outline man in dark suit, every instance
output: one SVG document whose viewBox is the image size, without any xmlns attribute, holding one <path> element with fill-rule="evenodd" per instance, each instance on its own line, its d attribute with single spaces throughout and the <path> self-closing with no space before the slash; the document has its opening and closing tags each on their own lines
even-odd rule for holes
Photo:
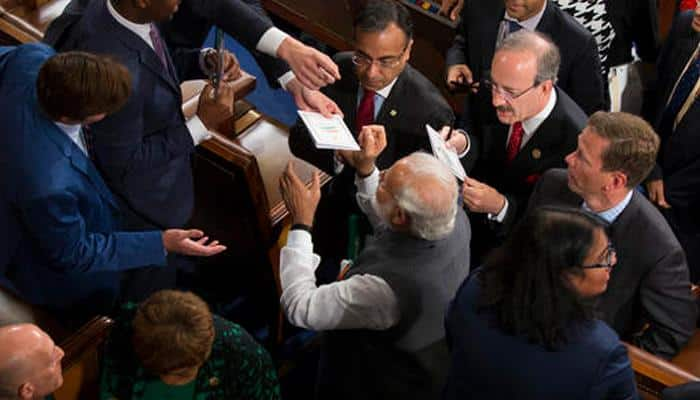
<svg viewBox="0 0 700 400">
<path fill-rule="evenodd" d="M 412 46 L 412 24 L 407 10 L 395 1 L 370 1 L 355 20 L 355 52 L 341 54 L 335 56 L 343 78 L 334 84 L 324 88 L 324 92 L 337 103 L 344 114 L 344 122 L 356 136 L 364 125 L 375 124 L 384 126 L 387 133 L 387 148 L 376 162 L 380 169 L 388 168 L 397 160 L 418 150 L 430 151 L 431 147 L 425 128 L 426 123 L 436 129 L 451 123 L 454 118 L 451 108 L 431 82 L 408 64 Z M 308 131 L 302 121 L 298 120 L 290 132 L 289 147 L 295 155 L 311 163 L 334 177 L 319 208 L 319 216 L 314 238 L 319 240 L 319 251 L 325 258 L 345 256 L 347 240 L 346 222 L 349 214 L 353 212 L 360 214 L 355 205 L 353 180 L 355 173 L 352 167 L 345 166 L 342 155 L 329 150 L 316 149 Z M 458 153 L 463 153 L 468 146 L 465 134 L 453 134 L 449 142 Z"/>
<path fill-rule="evenodd" d="M 651 201 L 661 207 L 670 224 L 686 252 L 693 282 L 700 280 L 700 104 L 698 98 L 700 91 L 698 85 L 700 74 L 700 62 L 698 58 L 700 42 L 700 4 L 695 10 L 682 13 L 677 18 L 660 55 L 657 67 L 658 80 L 654 98 L 656 102 L 655 113 L 652 120 L 661 139 L 662 144 L 658 159 L 657 166 L 648 179 L 647 186 Z"/>
<path fill-rule="evenodd" d="M 171 0 L 155 2 L 120 0 L 98 0 L 88 2 L 80 18 L 75 24 L 66 26 L 66 33 L 56 35 L 62 38 L 60 51 L 81 50 L 112 56 L 126 66 L 132 78 L 132 92 L 123 108 L 90 127 L 89 151 L 106 182 L 118 200 L 123 213 L 125 229 L 161 229 L 185 226 L 191 217 L 194 204 L 194 189 L 191 165 L 191 156 L 195 146 L 209 137 L 209 130 L 216 130 L 221 123 L 233 114 L 233 89 L 226 81 L 234 79 L 238 73 L 237 63 L 232 55 L 226 51 L 226 72 L 215 97 L 211 86 L 204 87 L 196 116 L 186 122 L 181 109 L 182 95 L 179 85 L 181 79 L 201 78 L 205 77 L 203 52 L 198 49 L 180 49 L 171 57 L 155 23 L 169 18 L 177 9 L 179 1 Z M 153 291 L 175 287 L 177 274 L 174 268 L 165 269 L 153 268 L 129 272 L 123 288 L 128 299 L 139 302 Z M 186 263 L 184 259 L 169 258 L 170 265 Z"/>
<path fill-rule="evenodd" d="M 31 304 L 45 307 L 61 316 L 81 319 L 108 312 L 117 299 L 122 272 L 147 265 L 156 265 L 165 271 L 166 252 L 194 255 L 212 255 L 225 250 L 219 245 L 204 246 L 203 232 L 178 230 L 127 232 L 121 231 L 118 204 L 87 155 L 84 132 L 88 125 L 96 122 L 120 108 L 128 99 L 131 79 L 126 69 L 115 63 L 90 54 L 70 52 L 54 56 L 54 51 L 45 45 L 32 44 L 13 48 L 0 48 L 0 106 L 4 111 L 0 116 L 0 124 L 8 131 L 0 140 L 0 178 L 3 183 L 0 193 L 0 220 L 7 221 L 16 228 L 11 238 L 0 237 L 3 244 L 12 242 L 5 265 L 0 265 L 4 275 L 3 283 L 10 282 L 10 288 Z"/>
<path fill-rule="evenodd" d="M 585 125 L 586 117 L 582 110 L 561 90 L 555 86 L 557 69 L 559 64 L 559 52 L 555 45 L 539 33 L 523 30 L 510 35 L 502 41 L 494 56 L 490 81 L 486 81 L 484 89 L 492 92 L 493 106 L 496 110 L 499 122 L 484 126 L 482 130 L 470 136 L 472 145 L 467 158 L 476 158 L 474 169 L 463 185 L 463 202 L 473 216 L 472 221 L 476 233 L 473 247 L 474 255 L 478 257 L 498 243 L 499 239 L 493 235 L 493 225 L 500 223 L 508 224 L 522 215 L 524 207 L 536 182 L 542 173 L 550 168 L 564 166 L 564 157 L 575 148 L 577 135 Z"/>
<path fill-rule="evenodd" d="M 639 117 L 624 113 L 599 113 L 593 114 L 578 140 L 578 149 L 567 156 L 568 171 L 556 169 L 547 172 L 540 180 L 531 197 L 528 210 L 547 205 L 579 207 L 592 211 L 610 223 L 610 237 L 617 254 L 617 265 L 612 269 L 607 290 L 601 297 L 597 305 L 602 317 L 622 338 L 654 354 L 668 359 L 674 356 L 687 342 L 693 333 L 697 317 L 697 307 L 691 293 L 688 269 L 682 249 L 664 218 L 635 188 L 653 167 L 660 141 L 651 127 Z"/>
<path fill-rule="evenodd" d="M 326 97 L 321 94 L 317 89 L 340 78 L 337 67 L 329 57 L 291 37 L 275 27 L 257 0 L 218 0 L 214 1 L 186 0 L 180 3 L 177 12 L 169 19 L 159 22 L 159 28 L 172 55 L 183 49 L 201 48 L 212 26 L 216 25 L 250 49 L 273 86 L 280 85 L 290 92 L 298 106 L 303 109 L 313 109 L 326 114 L 337 112 L 337 107 Z M 68 33 L 81 18 L 85 9 L 91 0 L 72 0 L 62 14 L 50 24 L 43 41 L 57 48 L 64 48 L 64 41 L 69 37 Z"/>
<path fill-rule="evenodd" d="M 446 61 L 448 66 L 447 77 L 447 85 L 453 88 L 460 84 L 470 84 L 489 78 L 488 73 L 495 50 L 501 39 L 509 34 L 522 29 L 544 33 L 557 45 L 561 54 L 561 64 L 558 73 L 558 85 L 588 114 L 607 108 L 607 99 L 604 87 L 606 83 L 602 76 L 597 44 L 593 36 L 571 16 L 563 12 L 550 0 L 504 0 L 504 4 L 498 0 L 486 1 L 467 1 L 461 13 L 462 19 L 452 46 L 448 51 Z M 495 120 L 490 104 L 490 92 L 482 90 L 475 95 L 469 97 L 466 102 L 467 106 L 463 118 L 468 131 Z"/>
</svg>

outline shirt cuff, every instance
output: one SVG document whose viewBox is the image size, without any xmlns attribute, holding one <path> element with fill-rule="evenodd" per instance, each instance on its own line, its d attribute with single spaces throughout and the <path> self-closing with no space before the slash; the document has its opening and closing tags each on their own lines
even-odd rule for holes
<svg viewBox="0 0 700 400">
<path fill-rule="evenodd" d="M 199 145 L 202 142 L 211 138 L 212 136 L 209 131 L 196 114 L 191 119 L 187 121 L 186 125 L 189 131 L 195 146 Z"/>
<path fill-rule="evenodd" d="M 286 246 L 305 253 L 311 253 L 313 249 L 312 237 L 310 233 L 302 229 L 297 229 L 295 230 L 291 230 L 288 235 L 287 240 Z"/>
<path fill-rule="evenodd" d="M 278 78 L 278 82 L 283 89 L 287 91 L 287 86 L 292 80 L 296 78 L 294 72 L 290 70 Z"/>
<path fill-rule="evenodd" d="M 362 178 L 356 175 L 355 179 L 355 183 L 358 193 L 369 196 L 375 195 L 379 181 L 379 170 L 375 167 L 371 174 L 369 176 Z"/>
<path fill-rule="evenodd" d="M 262 35 L 256 46 L 256 50 L 273 57 L 277 57 L 277 53 L 278 49 L 281 44 L 289 35 L 279 29 L 275 27 L 271 27 Z"/>
<path fill-rule="evenodd" d="M 489 220 L 499 222 L 497 223 L 502 223 L 505 218 L 509 204 L 509 203 L 506 197 L 505 199 L 505 203 L 503 207 L 499 213 L 495 215 L 488 213 L 487 216 Z"/>
<path fill-rule="evenodd" d="M 345 166 L 343 161 L 338 157 L 337 153 L 335 153 L 333 159 L 333 168 L 335 175 L 339 175 L 343 170 Z"/>
<path fill-rule="evenodd" d="M 206 57 L 208 53 L 215 51 L 213 48 L 202 48 L 200 51 L 198 61 L 199 59 L 199 65 L 200 69 L 206 76 L 210 76 L 212 72 L 208 67 L 206 64 Z"/>
<path fill-rule="evenodd" d="M 462 129 L 457 129 L 456 132 L 457 132 L 464 135 L 467 141 L 467 145 L 464 151 L 457 156 L 461 159 L 469 153 L 471 146 L 471 142 L 467 133 L 467 132 Z"/>
</svg>

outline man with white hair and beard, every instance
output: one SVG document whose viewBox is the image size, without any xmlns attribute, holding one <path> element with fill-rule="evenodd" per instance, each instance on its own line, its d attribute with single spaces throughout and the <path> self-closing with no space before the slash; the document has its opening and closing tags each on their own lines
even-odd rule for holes
<svg viewBox="0 0 700 400">
<path fill-rule="evenodd" d="M 374 162 L 387 144 L 383 126 L 369 125 L 363 128 L 359 136 L 361 151 L 344 153 L 344 157 L 356 171 L 357 201 L 375 229 L 375 233 L 353 264 L 341 273 L 339 281 L 317 287 L 313 273 L 321 260 L 313 251 L 310 231 L 320 196 L 319 179 L 315 175 L 310 188 L 306 187 L 289 165 L 280 180 L 281 191 L 294 224 L 281 254 L 280 271 L 282 290 L 281 304 L 293 325 L 324 332 L 316 398 L 351 399 L 426 399 L 439 398 L 444 381 L 448 358 L 443 323 L 446 307 L 469 271 L 469 244 L 471 232 L 466 215 L 457 208 L 458 187 L 455 178 L 441 162 L 426 153 L 414 153 L 397 161 L 392 167 L 380 173 Z"/>
</svg>

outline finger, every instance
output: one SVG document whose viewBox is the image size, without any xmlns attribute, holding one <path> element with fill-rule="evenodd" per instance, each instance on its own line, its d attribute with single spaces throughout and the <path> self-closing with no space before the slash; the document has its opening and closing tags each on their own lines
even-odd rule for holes
<svg viewBox="0 0 700 400">
<path fill-rule="evenodd" d="M 657 192 L 653 187 L 649 187 L 651 188 L 648 188 L 649 199 L 652 203 L 657 204 Z"/>
<path fill-rule="evenodd" d="M 207 83 L 204 87 L 200 95 L 200 101 L 205 101 L 205 100 L 213 98 L 213 90 L 214 90 L 213 86 L 210 85 L 212 84 Z"/>
<path fill-rule="evenodd" d="M 306 86 L 315 90 L 317 90 L 321 87 L 325 86 L 325 80 L 317 68 L 315 63 L 310 67 L 305 66 L 307 65 L 302 66 L 302 72 L 300 81 Z M 307 80 L 308 84 L 303 82 Z"/>
<path fill-rule="evenodd" d="M 302 187 L 304 186 L 304 184 L 301 180 L 296 173 L 294 168 L 291 162 L 290 162 L 288 167 L 289 169 L 289 173 L 287 176 L 291 185 Z"/>
<path fill-rule="evenodd" d="M 186 237 L 196 239 L 201 237 L 204 236 L 204 232 L 198 229 L 191 229 L 184 232 L 186 233 Z"/>
<path fill-rule="evenodd" d="M 446 140 L 448 136 L 451 129 L 449 126 L 443 126 L 440 131 L 439 133 L 443 140 Z"/>
<path fill-rule="evenodd" d="M 320 56 L 317 60 L 318 67 L 323 70 L 325 74 L 329 75 L 333 80 L 338 80 L 342 78 L 339 71 L 339 67 L 333 62 L 331 58 L 324 54 L 317 51 Z"/>
<path fill-rule="evenodd" d="M 344 117 L 344 114 L 340 108 L 335 102 L 331 100 L 332 101 L 327 102 L 326 105 L 327 108 L 331 114 L 335 114 Z"/>
<path fill-rule="evenodd" d="M 318 171 L 314 171 L 312 178 L 311 191 L 314 193 L 320 192 L 320 176 Z"/>
<path fill-rule="evenodd" d="M 313 109 L 306 101 L 303 95 L 299 94 L 295 94 L 294 97 L 295 102 L 298 108 L 303 111 L 312 111 Z"/>
<path fill-rule="evenodd" d="M 195 241 L 194 242 L 198 244 L 202 245 L 208 241 L 208 237 L 206 236 L 203 237 Z"/>
</svg>

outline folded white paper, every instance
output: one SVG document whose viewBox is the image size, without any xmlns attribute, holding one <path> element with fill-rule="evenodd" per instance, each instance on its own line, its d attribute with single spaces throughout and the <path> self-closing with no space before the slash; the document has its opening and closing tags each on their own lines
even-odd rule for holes
<svg viewBox="0 0 700 400">
<path fill-rule="evenodd" d="M 447 148 L 446 143 L 438 132 L 429 125 L 426 124 L 426 128 L 434 156 L 444 163 L 459 180 L 464 181 L 467 175 L 455 151 Z"/>
<path fill-rule="evenodd" d="M 335 114 L 330 118 L 325 118 L 321 113 L 302 111 L 297 111 L 306 126 L 314 142 L 317 149 L 350 150 L 359 151 L 360 147 L 345 123 L 342 117 Z"/>
</svg>

